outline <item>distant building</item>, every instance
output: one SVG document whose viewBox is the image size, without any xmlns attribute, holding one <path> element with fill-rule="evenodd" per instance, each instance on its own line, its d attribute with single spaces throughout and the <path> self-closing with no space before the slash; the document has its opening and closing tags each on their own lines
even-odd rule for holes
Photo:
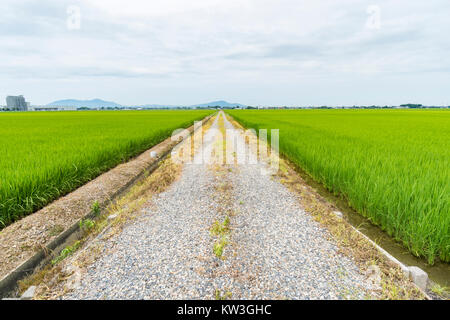
<svg viewBox="0 0 450 320">
<path fill-rule="evenodd" d="M 36 105 L 31 107 L 27 110 L 32 111 L 76 111 L 77 109 L 76 107 L 60 106 L 38 106 Z"/>
<path fill-rule="evenodd" d="M 57 111 L 59 110 L 58 107 L 41 107 L 37 106 L 30 109 L 33 111 Z"/>
<path fill-rule="evenodd" d="M 18 96 L 7 96 L 6 101 L 8 110 L 23 111 L 27 111 L 28 109 L 28 105 L 29 105 L 25 100 L 25 98 L 22 95 Z"/>
</svg>

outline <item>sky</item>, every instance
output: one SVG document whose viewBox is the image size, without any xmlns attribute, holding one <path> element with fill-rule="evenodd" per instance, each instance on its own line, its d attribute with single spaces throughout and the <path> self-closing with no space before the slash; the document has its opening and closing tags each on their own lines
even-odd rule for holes
<svg viewBox="0 0 450 320">
<path fill-rule="evenodd" d="M 398 105 L 404 103 L 421 103 L 427 105 L 450 105 L 450 0 L 306 0 L 167 0 L 163 1 L 145 0 L 2 0 L 0 8 L 0 105 L 4 105 L 6 96 L 21 94 L 35 106 L 62 99 L 88 99 L 99 98 L 127 105 L 153 104 L 186 105 L 222 100 L 257 106 L 285 106 Z"/>
</svg>

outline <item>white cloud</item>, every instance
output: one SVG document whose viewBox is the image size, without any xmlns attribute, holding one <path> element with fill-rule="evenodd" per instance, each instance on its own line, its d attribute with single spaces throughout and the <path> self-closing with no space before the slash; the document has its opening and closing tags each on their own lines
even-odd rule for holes
<svg viewBox="0 0 450 320">
<path fill-rule="evenodd" d="M 99 97 L 124 103 L 196 103 L 212 99 L 226 99 L 253 104 L 352 104 L 353 97 L 365 104 L 398 102 L 413 89 L 420 102 L 434 104 L 450 104 L 448 93 L 439 91 L 443 80 L 449 80 L 450 60 L 448 56 L 449 43 L 448 39 L 450 4 L 447 0 L 404 0 L 390 1 L 330 0 L 310 1 L 288 0 L 197 0 L 193 1 L 173 0 L 164 1 L 132 0 L 63 0 L 59 1 L 3 0 L 5 10 L 0 12 L 0 100 L 7 94 L 22 93 L 35 103 L 46 103 L 58 98 Z M 81 21 L 80 30 L 67 30 L 67 6 L 80 6 Z M 377 5 L 381 10 L 380 28 L 366 28 L 368 16 L 367 9 L 371 5 Z M 379 93 L 375 83 L 396 85 L 398 94 L 390 90 Z"/>
</svg>

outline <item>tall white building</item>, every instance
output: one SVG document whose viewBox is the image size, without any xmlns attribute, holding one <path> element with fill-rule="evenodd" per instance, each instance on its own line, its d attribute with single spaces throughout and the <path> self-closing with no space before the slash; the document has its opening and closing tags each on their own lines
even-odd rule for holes
<svg viewBox="0 0 450 320">
<path fill-rule="evenodd" d="M 7 108 L 11 110 L 22 111 L 27 111 L 28 109 L 28 104 L 25 100 L 25 98 L 21 95 L 19 96 L 7 96 L 6 100 L 7 106 Z"/>
</svg>

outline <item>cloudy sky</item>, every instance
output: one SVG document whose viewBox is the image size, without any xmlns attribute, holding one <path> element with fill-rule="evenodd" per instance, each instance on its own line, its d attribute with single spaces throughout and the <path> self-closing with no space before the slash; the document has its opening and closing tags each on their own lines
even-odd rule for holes
<svg viewBox="0 0 450 320">
<path fill-rule="evenodd" d="M 219 99 L 253 105 L 396 105 L 409 102 L 450 106 L 450 0 L 444 0 L 241 0 L 52 0 L 1 0 L 0 12 L 0 104 L 5 104 L 6 95 L 22 94 L 33 104 L 46 104 L 55 100 L 70 98 L 83 99 L 99 98 L 125 104 L 195 104 Z"/>
</svg>

